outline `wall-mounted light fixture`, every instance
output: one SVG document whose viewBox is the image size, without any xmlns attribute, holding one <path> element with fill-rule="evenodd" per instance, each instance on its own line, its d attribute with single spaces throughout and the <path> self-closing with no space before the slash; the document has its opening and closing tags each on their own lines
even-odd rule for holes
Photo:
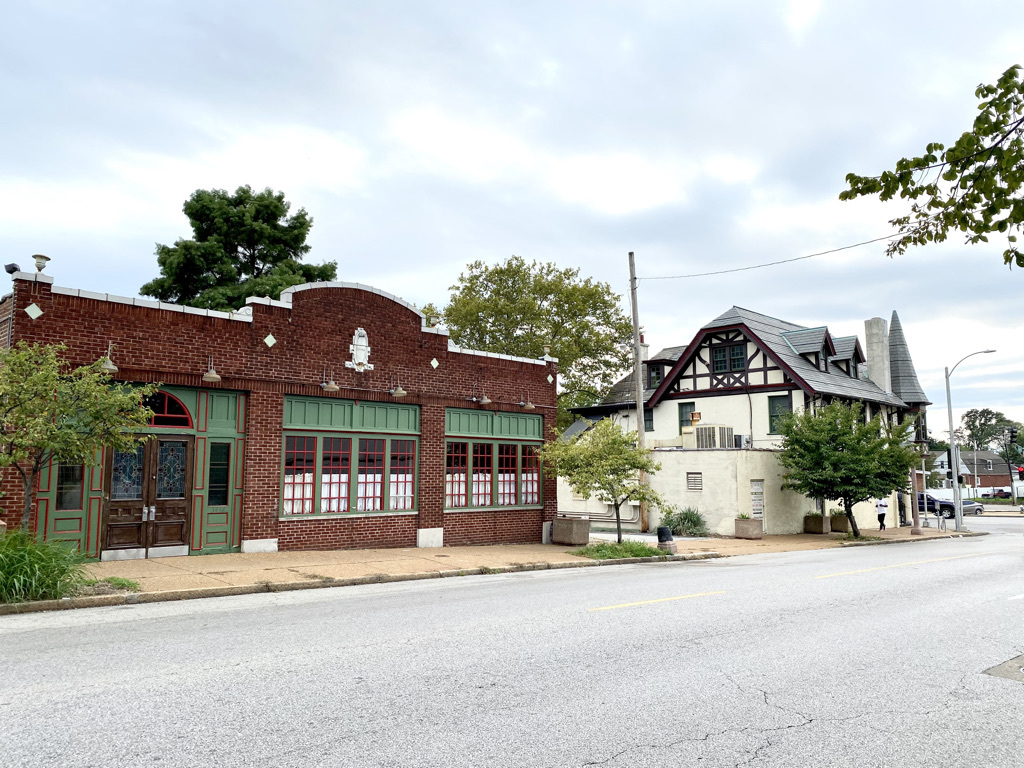
<svg viewBox="0 0 1024 768">
<path fill-rule="evenodd" d="M 321 388 L 327 392 L 336 392 L 340 390 L 340 387 L 338 386 L 333 378 L 333 372 L 332 370 L 330 379 L 327 378 L 327 367 L 325 365 L 322 377 Z"/>
<path fill-rule="evenodd" d="M 202 380 L 208 383 L 218 383 L 221 381 L 221 377 L 216 371 L 212 362 L 212 355 L 209 355 L 208 367 L 208 371 L 203 375 Z"/>
<path fill-rule="evenodd" d="M 473 387 L 473 392 L 470 398 L 467 398 L 468 401 L 482 405 L 486 406 L 492 403 L 492 400 L 485 395 L 482 390 L 482 395 L 478 398 L 475 394 L 475 383 Z"/>
<path fill-rule="evenodd" d="M 111 357 L 112 351 L 112 343 L 108 341 L 108 348 L 106 356 L 103 359 L 101 370 L 110 375 L 114 375 L 118 373 L 119 369 L 112 361 Z"/>
<path fill-rule="evenodd" d="M 525 410 L 534 410 L 536 407 L 530 400 L 528 396 L 523 396 L 525 397 L 517 404 Z"/>
<path fill-rule="evenodd" d="M 396 385 L 396 380 L 393 374 L 391 378 L 392 384 L 390 391 L 391 395 L 396 398 L 402 398 L 408 394 L 402 387 L 399 380 Z"/>
</svg>

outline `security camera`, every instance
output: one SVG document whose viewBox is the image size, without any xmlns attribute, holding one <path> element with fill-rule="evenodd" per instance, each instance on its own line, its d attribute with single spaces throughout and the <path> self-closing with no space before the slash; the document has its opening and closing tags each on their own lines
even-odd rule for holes
<svg viewBox="0 0 1024 768">
<path fill-rule="evenodd" d="M 9 274 L 13 274 L 20 271 L 20 267 L 15 263 L 10 263 L 5 266 L 5 271 Z"/>
</svg>

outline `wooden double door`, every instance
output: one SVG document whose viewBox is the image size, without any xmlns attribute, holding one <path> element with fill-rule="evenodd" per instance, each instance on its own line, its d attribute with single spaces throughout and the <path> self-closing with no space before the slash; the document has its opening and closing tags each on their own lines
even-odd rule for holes
<svg viewBox="0 0 1024 768">
<path fill-rule="evenodd" d="M 160 435 L 137 445 L 131 451 L 113 451 L 109 457 L 106 468 L 106 493 L 101 560 L 134 559 L 188 554 L 193 483 L 194 439 L 190 436 Z"/>
</svg>

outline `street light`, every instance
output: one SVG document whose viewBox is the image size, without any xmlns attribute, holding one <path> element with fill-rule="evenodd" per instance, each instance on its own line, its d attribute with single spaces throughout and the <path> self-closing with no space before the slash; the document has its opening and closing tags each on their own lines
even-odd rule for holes
<svg viewBox="0 0 1024 768">
<path fill-rule="evenodd" d="M 975 355 L 993 353 L 997 350 L 989 349 L 968 354 L 955 364 L 952 369 L 945 368 L 945 381 L 951 452 L 951 459 L 954 483 L 953 487 L 954 491 L 955 529 L 958 532 L 962 531 L 962 502 L 959 479 L 959 469 L 960 463 L 959 452 L 955 443 L 949 381 L 950 377 L 961 362 Z"/>
</svg>

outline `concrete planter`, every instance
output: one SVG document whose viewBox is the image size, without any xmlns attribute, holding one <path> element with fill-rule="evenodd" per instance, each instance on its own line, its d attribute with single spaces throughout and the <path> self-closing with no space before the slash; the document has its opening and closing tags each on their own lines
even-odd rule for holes
<svg viewBox="0 0 1024 768">
<path fill-rule="evenodd" d="M 851 528 L 849 520 L 845 515 L 840 516 L 833 516 L 830 518 L 831 532 L 841 532 L 843 533 L 850 532 Z"/>
<path fill-rule="evenodd" d="M 831 531 L 830 524 L 830 517 L 822 515 L 807 515 L 804 519 L 804 533 L 815 534 L 826 534 Z"/>
<path fill-rule="evenodd" d="M 563 545 L 585 546 L 589 543 L 590 525 L 590 520 L 570 517 L 556 517 L 552 529 L 551 539 L 553 543 Z"/>
<path fill-rule="evenodd" d="M 761 539 L 763 536 L 763 523 L 761 519 L 751 519 L 735 518 L 735 538 L 746 539 Z"/>
</svg>

